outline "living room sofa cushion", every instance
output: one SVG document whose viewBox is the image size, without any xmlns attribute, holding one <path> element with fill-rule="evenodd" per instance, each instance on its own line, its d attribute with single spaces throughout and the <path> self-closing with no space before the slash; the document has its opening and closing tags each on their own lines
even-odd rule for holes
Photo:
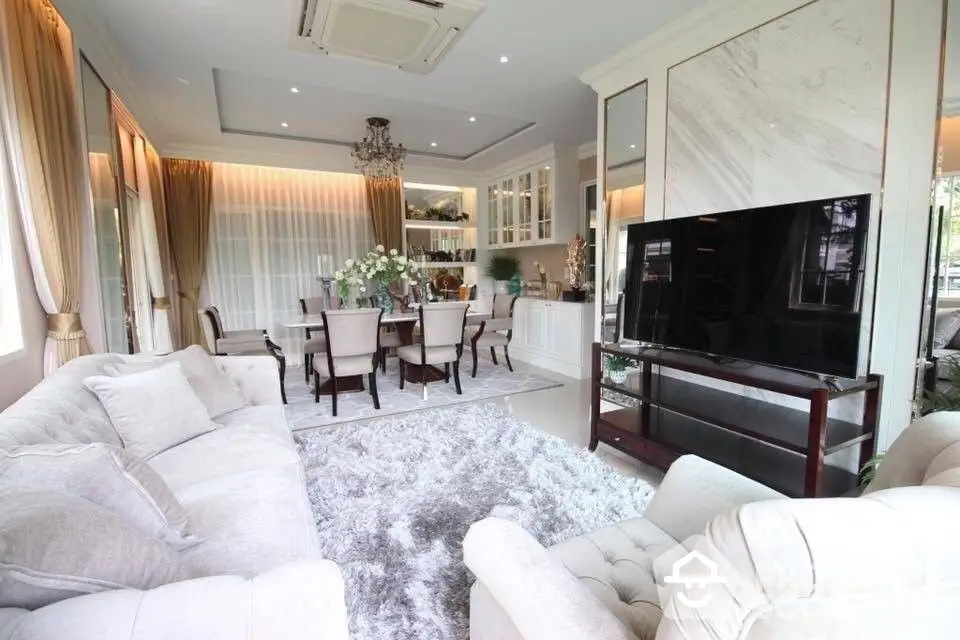
<svg viewBox="0 0 960 640">
<path fill-rule="evenodd" d="M 2 412 L 0 420 L 0 449 L 9 450 L 23 445 L 65 443 L 77 444 L 99 442 L 121 446 L 121 441 L 104 408 L 95 395 L 82 386 L 86 377 L 102 374 L 105 365 L 120 362 L 123 357 L 113 354 L 104 354 L 75 359 L 60 368 L 55 375 L 43 380 L 27 394 Z"/>
<path fill-rule="evenodd" d="M 157 368 L 119 377 L 93 376 L 84 380 L 84 385 L 96 394 L 106 410 L 126 449 L 135 455 L 148 460 L 159 453 L 204 433 L 214 430 L 217 426 L 210 419 L 206 409 L 187 381 L 179 362 L 172 362 Z"/>
<path fill-rule="evenodd" d="M 136 362 L 117 363 L 105 366 L 105 372 L 109 375 L 129 375 L 157 368 L 172 362 L 178 362 L 184 375 L 194 392 L 206 408 L 211 418 L 242 408 L 246 403 L 238 387 L 217 365 L 214 359 L 201 346 L 193 345 L 187 348 L 155 359 Z"/>
<path fill-rule="evenodd" d="M 934 348 L 939 349 L 947 347 L 954 339 L 960 331 L 960 309 L 954 308 L 948 308 L 946 309 L 938 309 L 935 313 L 933 343 Z"/>
<path fill-rule="evenodd" d="M 8 452 L 0 450 L 0 482 L 10 485 L 62 492 L 79 497 L 105 508 L 139 529 L 148 537 L 160 539 L 178 549 L 195 544 L 199 540 L 190 533 L 187 513 L 159 475 L 151 467 L 122 448 L 99 443 L 80 445 L 30 445 Z"/>
<path fill-rule="evenodd" d="M 653 564 L 654 560 L 676 546 L 674 539 L 645 518 L 635 518 L 573 538 L 552 547 L 548 551 L 556 558 L 639 639 L 653 638 L 662 616 Z"/>
<path fill-rule="evenodd" d="M 159 540 L 150 538 L 115 514 L 84 499 L 66 493 L 20 487 L 0 486 L 0 533 L 0 606 L 33 609 L 79 595 L 121 588 L 148 589 L 191 577 L 187 567 L 173 548 Z"/>
<path fill-rule="evenodd" d="M 248 576 L 294 559 L 319 557 L 316 527 L 305 491 L 302 462 L 287 433 L 282 437 L 265 424 L 252 422 L 219 428 L 156 456 L 149 462 L 165 480 L 189 514 L 193 530 L 204 541 L 183 553 L 184 559 L 202 575 L 232 574 Z"/>
</svg>

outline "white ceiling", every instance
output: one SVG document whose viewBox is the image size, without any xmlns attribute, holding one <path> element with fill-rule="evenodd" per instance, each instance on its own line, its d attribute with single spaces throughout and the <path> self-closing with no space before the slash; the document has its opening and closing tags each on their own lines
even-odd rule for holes
<svg viewBox="0 0 960 640">
<path fill-rule="evenodd" d="M 83 12 L 106 28 L 118 42 L 123 58 L 137 77 L 167 145 L 215 149 L 227 140 L 236 148 L 238 131 L 253 148 L 266 136 L 299 148 L 305 139 L 348 143 L 362 136 L 366 116 L 391 117 L 394 140 L 419 153 L 436 156 L 430 163 L 470 170 L 484 170 L 550 143 L 581 144 L 596 139 L 596 98 L 591 89 L 577 79 L 581 73 L 705 0 L 486 0 L 486 8 L 431 75 L 417 75 L 356 60 L 292 50 L 291 29 L 302 0 L 56 0 L 65 13 Z M 508 64 L 499 63 L 501 54 L 511 57 Z"/>
</svg>

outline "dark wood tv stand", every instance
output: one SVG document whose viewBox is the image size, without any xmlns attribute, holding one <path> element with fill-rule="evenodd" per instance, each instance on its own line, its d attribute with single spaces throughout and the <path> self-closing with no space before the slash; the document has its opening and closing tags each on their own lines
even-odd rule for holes
<svg viewBox="0 0 960 640">
<path fill-rule="evenodd" d="M 594 343 L 592 355 L 592 382 L 591 451 L 602 442 L 665 470 L 679 456 L 690 452 L 719 463 L 793 497 L 839 496 L 849 494 L 857 488 L 857 473 L 823 463 L 827 456 L 859 444 L 859 469 L 873 456 L 878 422 L 882 377 L 874 374 L 855 380 L 840 379 L 831 384 L 808 374 L 739 361 L 717 361 L 701 354 L 647 347 L 632 348 Z M 681 371 L 807 400 L 810 411 L 797 410 L 774 402 L 723 391 L 661 374 L 662 369 Z M 624 355 L 642 366 L 638 383 L 616 384 L 603 377 L 602 361 L 609 355 Z M 828 404 L 832 399 L 864 393 L 863 421 L 859 424 L 828 417 Z M 600 413 L 601 389 L 609 389 L 639 401 L 638 406 Z"/>
</svg>

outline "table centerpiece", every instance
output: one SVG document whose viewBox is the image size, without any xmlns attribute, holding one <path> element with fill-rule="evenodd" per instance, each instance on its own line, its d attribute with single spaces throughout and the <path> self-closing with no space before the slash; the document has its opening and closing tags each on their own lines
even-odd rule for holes
<svg viewBox="0 0 960 640">
<path fill-rule="evenodd" d="M 401 311 L 406 311 L 407 301 L 403 291 L 403 284 L 408 283 L 421 286 L 421 291 L 427 291 L 423 283 L 425 278 L 417 268 L 414 262 L 403 256 L 395 249 L 386 251 L 383 245 L 377 245 L 375 249 L 362 257 L 347 260 L 341 269 L 336 271 L 334 277 L 341 299 L 349 302 L 350 288 L 355 285 L 361 294 L 367 293 L 368 285 L 374 289 L 379 306 L 384 309 L 385 314 L 393 314 L 396 301 L 401 304 Z"/>
</svg>

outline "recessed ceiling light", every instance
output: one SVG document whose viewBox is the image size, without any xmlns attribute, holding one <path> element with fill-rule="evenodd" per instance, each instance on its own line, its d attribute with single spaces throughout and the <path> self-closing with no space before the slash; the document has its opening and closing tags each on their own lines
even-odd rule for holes
<svg viewBox="0 0 960 640">
<path fill-rule="evenodd" d="M 471 116 L 469 119 L 469 122 L 474 123 L 478 120 L 477 119 L 475 116 Z"/>
<path fill-rule="evenodd" d="M 635 144 L 630 144 L 630 149 L 636 149 L 637 147 L 637 145 Z"/>
<path fill-rule="evenodd" d="M 509 62 L 509 57 L 505 55 L 504 55 L 500 57 L 500 63 L 505 64 Z"/>
<path fill-rule="evenodd" d="M 281 122 L 281 127 L 286 128 L 289 126 L 287 122 Z"/>
<path fill-rule="evenodd" d="M 182 84 L 187 85 L 191 84 L 190 83 L 187 79 L 177 76 L 179 77 L 175 77 L 175 80 Z"/>
<path fill-rule="evenodd" d="M 548 171 L 552 168 L 548 165 L 547 165 L 543 168 Z"/>
<path fill-rule="evenodd" d="M 436 143 L 435 141 L 430 143 L 430 146 L 434 148 L 438 146 L 437 141 Z"/>
<path fill-rule="evenodd" d="M 299 88 L 297 87 L 291 87 L 290 90 L 290 92 L 296 94 L 300 92 Z"/>
</svg>

